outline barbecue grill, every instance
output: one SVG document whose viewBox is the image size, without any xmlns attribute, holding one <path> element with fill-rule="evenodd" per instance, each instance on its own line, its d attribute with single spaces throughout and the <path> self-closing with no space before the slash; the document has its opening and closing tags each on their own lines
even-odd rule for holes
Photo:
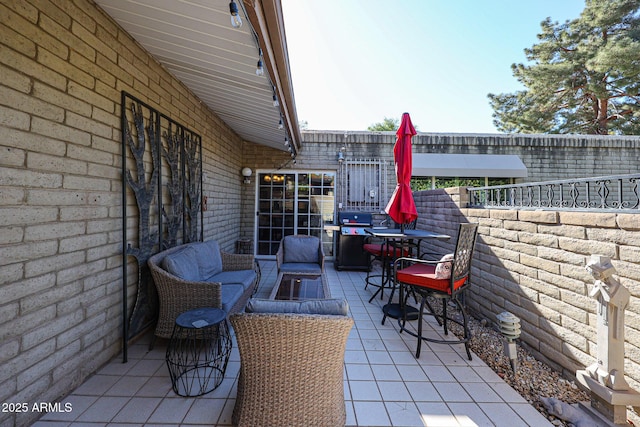
<svg viewBox="0 0 640 427">
<path fill-rule="evenodd" d="M 367 234 L 364 229 L 372 226 L 372 214 L 360 212 L 342 212 L 338 213 L 339 231 L 336 244 L 336 256 L 334 265 L 337 270 L 368 270 L 369 255 L 362 250 L 364 241 Z"/>
</svg>

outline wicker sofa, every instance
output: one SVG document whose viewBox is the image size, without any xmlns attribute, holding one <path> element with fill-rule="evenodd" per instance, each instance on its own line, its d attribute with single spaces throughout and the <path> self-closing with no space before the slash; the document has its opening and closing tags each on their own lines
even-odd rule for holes
<svg viewBox="0 0 640 427">
<path fill-rule="evenodd" d="M 247 307 L 247 312 L 230 315 L 230 320 L 236 334 L 241 361 L 236 400 L 232 417 L 233 425 L 240 426 L 336 427 L 345 424 L 346 418 L 343 380 L 344 360 L 347 338 L 353 325 L 353 319 L 347 316 L 348 304 L 343 300 L 287 301 L 268 301 L 251 299 Z"/>
<path fill-rule="evenodd" d="M 159 314 L 155 335 L 162 338 L 170 338 L 177 315 L 194 308 L 207 307 L 222 308 L 229 314 L 243 311 L 246 304 L 257 288 L 259 277 L 259 271 L 253 255 L 232 254 L 221 251 L 217 241 L 212 240 L 205 242 L 195 242 L 174 247 L 149 257 L 148 265 L 158 293 L 159 305 Z"/>
</svg>

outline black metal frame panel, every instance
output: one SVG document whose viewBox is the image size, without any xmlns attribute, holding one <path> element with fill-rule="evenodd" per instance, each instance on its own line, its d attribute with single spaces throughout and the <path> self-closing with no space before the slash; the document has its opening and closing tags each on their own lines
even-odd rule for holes
<svg viewBox="0 0 640 427">
<path fill-rule="evenodd" d="M 127 361 L 128 341 L 155 323 L 158 309 L 157 297 L 147 265 L 148 258 L 158 252 L 183 243 L 203 240 L 202 183 L 202 141 L 199 135 L 123 90 L 121 96 L 122 172 L 122 262 L 123 286 L 122 290 L 123 308 L 123 362 Z M 135 300 L 130 312 L 128 305 L 128 262 L 130 257 L 134 258 L 137 265 L 137 282 Z M 134 194 L 138 218 L 127 218 L 127 194 Z M 137 235 L 128 235 L 131 230 L 137 231 Z"/>
</svg>

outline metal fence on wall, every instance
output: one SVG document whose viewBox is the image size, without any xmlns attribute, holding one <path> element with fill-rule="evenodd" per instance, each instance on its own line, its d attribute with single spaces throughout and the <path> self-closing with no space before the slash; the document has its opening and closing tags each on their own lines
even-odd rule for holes
<svg viewBox="0 0 640 427">
<path fill-rule="evenodd" d="M 355 159 L 345 160 L 340 165 L 338 172 L 338 177 L 336 185 L 338 211 L 348 211 L 379 212 L 384 209 L 388 200 L 387 177 L 387 162 L 379 159 Z"/>
<path fill-rule="evenodd" d="M 561 180 L 498 186 L 469 188 L 469 207 L 515 208 L 537 208 L 579 210 L 613 210 L 638 212 L 640 208 L 640 174 L 630 174 L 568 180 Z"/>
</svg>

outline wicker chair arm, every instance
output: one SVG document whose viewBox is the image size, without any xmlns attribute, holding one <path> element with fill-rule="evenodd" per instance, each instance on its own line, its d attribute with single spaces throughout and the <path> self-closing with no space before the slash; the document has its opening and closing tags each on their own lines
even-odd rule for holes
<svg viewBox="0 0 640 427">
<path fill-rule="evenodd" d="M 253 255 L 249 254 L 233 254 L 226 252 L 221 251 L 221 255 L 223 271 L 249 270 L 253 270 L 255 267 L 255 260 Z"/>
<path fill-rule="evenodd" d="M 221 293 L 221 284 L 214 282 L 194 282 L 182 280 L 172 275 L 156 265 L 149 263 L 151 273 L 158 293 L 159 305 L 158 322 L 156 326 L 155 336 L 166 338 L 170 337 L 173 329 L 175 320 L 179 314 L 192 309 L 204 307 L 222 308 Z"/>
<path fill-rule="evenodd" d="M 172 280 L 158 286 L 163 288 L 162 293 L 176 305 L 181 305 L 185 307 L 184 311 L 194 308 L 205 307 L 210 307 L 219 308 L 222 306 L 221 301 L 221 282 L 195 282 L 187 281 L 173 277 Z"/>
<path fill-rule="evenodd" d="M 230 320 L 235 331 L 241 360 L 236 399 L 232 420 L 234 425 L 273 426 L 304 426 L 333 427 L 345 424 L 346 416 L 345 411 L 343 377 L 346 342 L 354 320 L 345 316 L 287 314 L 243 314 L 230 315 Z"/>
</svg>

